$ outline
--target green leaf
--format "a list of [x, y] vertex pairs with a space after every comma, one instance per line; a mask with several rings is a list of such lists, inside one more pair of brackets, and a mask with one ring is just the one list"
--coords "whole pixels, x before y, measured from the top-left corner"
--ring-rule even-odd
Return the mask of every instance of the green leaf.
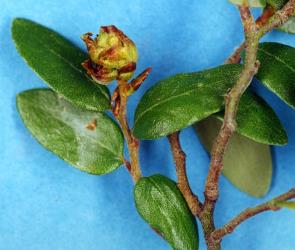
[[[237, 125], [238, 123], [237, 132], [240, 134], [259, 143], [271, 145], [284, 145], [288, 143], [288, 138], [286, 132], [277, 116], [270, 106], [266, 102], [256, 95], [246, 92], [242, 97], [240, 101], [238, 110], [237, 119]], [[224, 112], [219, 112], [221, 113], [214, 114], [219, 120], [223, 121]]]
[[[271, 184], [272, 176], [272, 159], [270, 150], [270, 146], [261, 144], [256, 142], [236, 133], [231, 138], [225, 152], [223, 173], [230, 181], [230, 182], [240, 190], [254, 197], [262, 197], [268, 192]], [[214, 116], [211, 116], [199, 122], [195, 125], [198, 136], [208, 152], [210, 152], [215, 139], [221, 126], [222, 122]]]
[[277, 206], [284, 208], [295, 209], [295, 201], [280, 201], [282, 202], [277, 202], [276, 205]]
[[278, 30], [291, 34], [295, 34], [295, 16], [291, 16], [293, 17], [290, 17], [288, 21], [284, 24], [278, 28]]
[[[266, 3], [266, 1], [264, 0], [248, 0], [249, 6], [252, 7], [265, 7]], [[237, 5], [243, 5], [245, 2], [245, 0], [229, 0], [229, 2], [230, 2]]]
[[147, 223], [160, 232], [166, 240], [167, 240], [174, 250], [197, 250], [199, 245], [197, 225], [196, 224], [195, 219], [191, 213], [180, 191], [175, 183], [166, 177], [159, 175], [154, 175], [154, 176], [142, 178], [140, 180], [136, 185], [134, 191], [136, 207], [139, 213]]
[[266, 0], [266, 3], [273, 7], [275, 10], [279, 10], [280, 9], [289, 1], [287, 0]]
[[[241, 65], [225, 65], [212, 69], [203, 71], [198, 73], [184, 74], [177, 75], [161, 81], [153, 87], [144, 95], [137, 108], [135, 115], [134, 132], [137, 137], [141, 139], [154, 139], [171, 134], [224, 109], [224, 95], [231, 86], [235, 83], [239, 76], [241, 68]], [[281, 145], [286, 144], [287, 140], [286, 134], [280, 122], [273, 111], [264, 101], [248, 92], [242, 97], [237, 118], [238, 122], [238, 131], [258, 142], [269, 144]]]
[[20, 93], [17, 97], [17, 106], [24, 123], [29, 130], [33, 135], [43, 146], [80, 170], [93, 174], [103, 174], [108, 173], [118, 168], [123, 162], [123, 137], [120, 128], [105, 114], [96, 112], [83, 110], [73, 105], [52, 91], [47, 89], [35, 89]]
[[258, 50], [257, 59], [262, 63], [256, 76], [265, 86], [273, 92], [279, 97], [287, 104], [294, 108], [295, 108], [295, 48], [285, 45], [277, 43], [261, 43]]
[[145, 93], [138, 106], [135, 113], [134, 130], [134, 135], [140, 139], [154, 139], [171, 134], [194, 123], [199, 120], [203, 119], [212, 114], [222, 110], [224, 103], [224, 95], [228, 89], [234, 84], [239, 77], [241, 70], [241, 65], [223, 65], [219, 67], [195, 73], [179, 74], [160, 81]]
[[12, 36], [18, 51], [32, 69], [54, 90], [72, 103], [89, 110], [100, 111], [110, 108], [109, 93], [105, 86], [96, 85], [86, 74], [81, 65], [81, 64], [88, 56], [77, 47], [57, 33], [37, 23], [24, 19], [17, 18], [13, 21], [12, 30]]

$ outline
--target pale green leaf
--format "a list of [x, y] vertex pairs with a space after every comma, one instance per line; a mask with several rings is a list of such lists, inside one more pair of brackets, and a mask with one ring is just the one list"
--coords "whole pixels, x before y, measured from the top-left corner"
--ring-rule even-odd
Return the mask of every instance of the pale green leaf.
[[[229, 179], [232, 184], [242, 191], [247, 193], [252, 196], [257, 197], [264, 196], [268, 191], [270, 187], [272, 178], [272, 160], [270, 146], [261, 144], [247, 138], [239, 134], [235, 133], [230, 140], [224, 155], [224, 161], [223, 174]], [[199, 137], [208, 152], [210, 152], [215, 139], [221, 126], [222, 122], [214, 116], [210, 116], [210, 117], [199, 122], [195, 126]]]
[[103, 174], [111, 172], [120, 166], [123, 162], [123, 137], [120, 129], [116, 123], [105, 114], [97, 112], [83, 110], [73, 105], [59, 96], [51, 90], [45, 89], [35, 89], [20, 93], [17, 97], [17, 106], [24, 123], [32, 134], [44, 147], [75, 167], [83, 171], [93, 174]]

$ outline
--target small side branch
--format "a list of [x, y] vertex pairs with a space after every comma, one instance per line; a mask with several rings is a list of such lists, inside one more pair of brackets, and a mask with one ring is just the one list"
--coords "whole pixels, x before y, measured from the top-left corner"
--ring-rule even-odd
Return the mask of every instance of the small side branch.
[[282, 208], [276, 206], [277, 201], [278, 202], [285, 201], [295, 198], [295, 188], [294, 188], [289, 191], [267, 202], [252, 208], [249, 208], [245, 210], [238, 215], [228, 223], [220, 229], [216, 229], [211, 235], [211, 236], [214, 240], [215, 241], [220, 241], [222, 237], [233, 232], [240, 224], [246, 220], [251, 218], [263, 212], [268, 211], [276, 211], [281, 209]]
[[[277, 28], [284, 24], [284, 23], [288, 21], [289, 17], [293, 15], [294, 14], [295, 2], [294, 0], [291, 0], [280, 10], [276, 12], [275, 11], [270, 5], [266, 8], [265, 8], [262, 14], [256, 21], [256, 26], [259, 30], [260, 36], [261, 37], [268, 32], [275, 28]], [[225, 64], [232, 64], [239, 63], [241, 59], [241, 53], [245, 48], [245, 42], [243, 42], [226, 61]]]
[[282, 9], [277, 11], [268, 21], [267, 23], [260, 28], [258, 33], [259, 37], [261, 37], [273, 29], [279, 27], [288, 21], [290, 17], [294, 15], [295, 11], [295, 0], [289, 0]]
[[168, 136], [168, 140], [169, 140], [174, 159], [178, 181], [178, 186], [187, 202], [188, 205], [190, 209], [194, 215], [198, 215], [202, 209], [202, 205], [199, 200], [197, 196], [193, 193], [190, 187], [186, 171], [186, 156], [181, 147], [181, 145], [179, 139], [179, 131]]

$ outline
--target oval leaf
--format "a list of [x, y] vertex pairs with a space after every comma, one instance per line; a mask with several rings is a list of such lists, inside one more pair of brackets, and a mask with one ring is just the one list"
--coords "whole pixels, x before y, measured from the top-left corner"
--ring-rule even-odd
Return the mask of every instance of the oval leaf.
[[223, 109], [224, 101], [224, 95], [228, 89], [234, 84], [239, 77], [241, 70], [241, 65], [223, 65], [219, 67], [195, 73], [179, 74], [166, 79], [159, 82], [146, 92], [136, 109], [134, 125], [134, 135], [140, 139], [154, 139], [171, 134], [182, 129]]
[[160, 232], [163, 236], [175, 250], [197, 250], [199, 243], [197, 226], [195, 220], [188, 207], [180, 191], [174, 182], [164, 176], [158, 175], [154, 175], [154, 176], [143, 178], [136, 184], [134, 192], [136, 206], [139, 213], [147, 223]]
[[295, 210], [295, 201], [280, 201], [282, 202], [277, 202], [276, 205], [277, 206], [284, 208], [292, 209]]
[[[239, 76], [241, 65], [225, 65], [216, 68], [197, 73], [185, 74], [178, 75], [159, 82], [144, 95], [137, 108], [135, 115], [134, 132], [137, 137], [141, 139], [155, 139], [172, 133], [178, 131], [219, 111], [224, 109], [224, 95], [235, 82]], [[269, 106], [259, 98], [249, 92], [243, 95], [239, 108], [237, 119], [239, 132], [252, 139], [265, 144], [284, 145], [287, 141], [287, 136], [278, 118]]]
[[285, 45], [277, 43], [268, 43], [270, 42], [260, 44], [258, 49], [257, 58], [261, 63], [258, 73], [256, 76], [265, 86], [273, 92], [279, 97], [287, 104], [294, 108], [295, 108], [295, 48]]
[[[237, 119], [237, 125], [238, 123], [237, 131], [238, 133], [255, 141], [263, 144], [274, 145], [283, 145], [287, 144], [288, 140], [287, 134], [280, 121], [270, 106], [266, 102], [256, 95], [246, 92], [242, 97], [240, 101], [238, 110]], [[214, 114], [219, 120], [223, 121], [224, 112], [219, 112], [221, 113]]]
[[74, 106], [62, 98], [52, 91], [47, 89], [36, 89], [20, 93], [17, 97], [17, 106], [24, 123], [33, 135], [43, 146], [80, 170], [93, 174], [103, 174], [111, 172], [120, 166], [123, 162], [123, 137], [120, 129], [106, 114], [83, 110]]
[[[235, 133], [230, 140], [224, 155], [224, 161], [223, 174], [229, 179], [232, 184], [240, 190], [254, 197], [262, 197], [268, 192], [271, 184], [272, 176], [272, 159], [270, 150], [270, 146], [261, 144], [251, 140], [239, 134]], [[207, 152], [210, 152], [214, 141], [222, 124], [220, 120], [213, 116], [211, 116], [197, 123], [195, 127], [198, 135]]]
[[71, 102], [79, 106], [91, 110], [100, 111], [110, 108], [109, 93], [105, 86], [95, 85], [93, 81], [87, 76], [82, 67], [81, 64], [88, 56], [73, 44], [57, 33], [37, 23], [24, 19], [18, 19], [13, 20], [12, 31], [13, 39], [18, 51], [28, 64], [51, 88]]
[[[250, 7], [265, 7], [266, 4], [266, 0], [248, 0], [248, 3]], [[237, 5], [243, 5], [245, 2], [245, 0], [229, 0], [229, 2], [230, 2]]]

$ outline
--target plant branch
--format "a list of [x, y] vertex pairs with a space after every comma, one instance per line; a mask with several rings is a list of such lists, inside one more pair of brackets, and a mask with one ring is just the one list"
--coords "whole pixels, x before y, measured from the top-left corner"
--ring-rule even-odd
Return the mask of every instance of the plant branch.
[[295, 0], [289, 0], [284, 6], [283, 8], [275, 12], [275, 14], [271, 17], [269, 18], [268, 22], [259, 29], [258, 33], [259, 37], [261, 37], [273, 29], [279, 27], [288, 21], [289, 18], [294, 15], [295, 11]]
[[[244, 29], [245, 39], [244, 47], [246, 52], [244, 66], [239, 79], [233, 87], [225, 97], [225, 110], [224, 121], [219, 133], [213, 145], [211, 152], [211, 158], [210, 167], [205, 186], [205, 201], [203, 210], [201, 214], [200, 218], [205, 234], [206, 241], [208, 249], [211, 250], [220, 249], [220, 238], [218, 242], [211, 236], [215, 230], [213, 215], [214, 215], [215, 205], [219, 195], [219, 179], [223, 166], [223, 159], [225, 150], [230, 139], [237, 127], [236, 120], [236, 116], [239, 102], [242, 95], [250, 84], [259, 67], [259, 62], [256, 60], [259, 41], [262, 36], [274, 28], [278, 27], [288, 20], [288, 18], [294, 14], [295, 10], [295, 0], [290, 0], [281, 10], [276, 12], [273, 16], [269, 18], [261, 28], [258, 28], [248, 6], [239, 6], [240, 13]], [[258, 207], [258, 211], [265, 211], [271, 207], [267, 206]], [[250, 217], [253, 210], [249, 209], [248, 212]]]
[[130, 156], [130, 163], [127, 161], [125, 161], [125, 165], [132, 177], [136, 183], [142, 176], [141, 171], [139, 160], [139, 142], [133, 135], [129, 127], [127, 120], [126, 114], [127, 110], [128, 88], [128, 81], [118, 80], [118, 91], [115, 91], [113, 99], [117, 102], [118, 106], [112, 111], [119, 122], [126, 140]]
[[211, 153], [212, 158], [211, 159], [210, 168], [206, 183], [205, 192], [205, 206], [212, 210], [214, 209], [214, 205], [218, 197], [219, 190], [218, 183], [219, 178], [223, 165], [223, 158], [226, 147], [230, 138], [236, 130], [236, 115], [239, 102], [241, 96], [250, 84], [253, 77], [256, 73], [259, 65], [256, 60], [256, 56], [259, 40], [256, 34], [256, 25], [248, 7], [241, 6], [239, 8], [243, 24], [246, 41], [246, 55], [245, 64], [238, 81], [237, 82], [226, 96], [225, 105], [225, 112], [224, 121], [220, 131], [213, 145]]
[[225, 112], [224, 121], [219, 133], [213, 145], [211, 152], [211, 159], [209, 171], [206, 182], [205, 189], [205, 199], [204, 208], [201, 216], [201, 220], [205, 235], [207, 246], [210, 250], [220, 249], [220, 243], [211, 240], [211, 234], [215, 229], [213, 216], [215, 208], [215, 204], [219, 195], [219, 179], [223, 166], [223, 159], [225, 150], [230, 138], [236, 130], [236, 117], [237, 109], [241, 95], [242, 95], [249, 85], [259, 66], [256, 60], [256, 56], [258, 47], [258, 42], [259, 40], [256, 34], [257, 28], [253, 16], [251, 15], [249, 7], [244, 6], [240, 6], [239, 9], [244, 29], [246, 54], [245, 64], [238, 80], [232, 88], [225, 98]]
[[255, 207], [246, 209], [238, 215], [228, 223], [221, 228], [214, 231], [211, 235], [212, 238], [216, 241], [220, 241], [222, 237], [233, 232], [235, 228], [239, 226], [240, 224], [246, 220], [251, 218], [263, 212], [268, 211], [276, 211], [281, 209], [280, 207], [276, 206], [277, 203], [282, 201], [286, 201], [295, 198], [295, 188], [294, 188], [289, 191], [269, 201]]
[[202, 209], [202, 205], [197, 196], [191, 190], [187, 176], [186, 169], [186, 155], [182, 149], [181, 146], [179, 138], [179, 132], [176, 132], [168, 136], [168, 138], [173, 155], [176, 168], [176, 170], [178, 181], [178, 186], [184, 197], [192, 213], [197, 216], [201, 211]]
[[[291, 0], [280, 10], [276, 12], [275, 11], [271, 6], [268, 6], [268, 7], [264, 9], [262, 14], [256, 21], [256, 26], [259, 30], [260, 34], [260, 38], [261, 37], [266, 33], [270, 31], [275, 28], [277, 28], [284, 24], [289, 18], [291, 16], [294, 14], [294, 0]], [[245, 42], [243, 42], [226, 61], [225, 64], [230, 64], [239, 63], [241, 59], [241, 53], [245, 48]]]

